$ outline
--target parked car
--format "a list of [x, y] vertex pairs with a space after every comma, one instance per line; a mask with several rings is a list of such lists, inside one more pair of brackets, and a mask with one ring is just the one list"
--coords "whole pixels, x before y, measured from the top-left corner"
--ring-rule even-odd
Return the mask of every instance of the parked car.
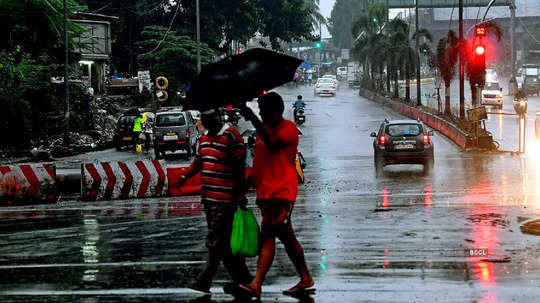
[[336, 95], [337, 87], [337, 83], [336, 85], [337, 80], [330, 78], [319, 78], [316, 83], [315, 86], [314, 91], [314, 95], [327, 94], [334, 96]]
[[498, 82], [486, 82], [485, 86], [481, 93], [481, 102], [480, 100], [481, 105], [492, 105], [497, 107], [502, 110], [503, 104], [503, 99], [502, 88], [500, 87]]
[[179, 108], [166, 108], [156, 113], [156, 116], [154, 130], [154, 150], [156, 159], [162, 158], [165, 154], [166, 151], [174, 152], [181, 150], [186, 151], [188, 157], [190, 158], [196, 147], [197, 136], [196, 123], [192, 115], [189, 111], [183, 111]]
[[374, 138], [373, 144], [375, 168], [379, 174], [384, 166], [392, 164], [423, 164], [425, 170], [431, 169], [433, 165], [434, 159], [433, 155], [434, 147], [430, 137], [433, 135], [433, 131], [428, 131], [421, 121], [413, 120], [396, 120], [390, 121], [386, 120], [380, 125], [378, 133], [372, 132], [370, 136]]
[[134, 146], [136, 138], [134, 136], [133, 129], [134, 119], [138, 116], [132, 115], [122, 115], [118, 120], [116, 126], [113, 137], [113, 140], [116, 150], [119, 151], [126, 146]]

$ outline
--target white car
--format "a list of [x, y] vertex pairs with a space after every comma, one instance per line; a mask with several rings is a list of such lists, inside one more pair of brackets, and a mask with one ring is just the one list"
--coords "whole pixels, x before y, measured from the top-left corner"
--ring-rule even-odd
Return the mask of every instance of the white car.
[[497, 107], [502, 110], [503, 104], [503, 100], [502, 87], [501, 89], [498, 82], [486, 82], [485, 86], [481, 93], [481, 105], [492, 105]]
[[337, 70], [337, 77], [339, 80], [344, 79], [347, 77], [347, 67], [338, 67]]
[[315, 95], [325, 94], [329, 94], [333, 96], [337, 95], [336, 94], [337, 88], [337, 81], [336, 79], [328, 78], [324, 78], [324, 77], [318, 79], [315, 85], [314, 92]]

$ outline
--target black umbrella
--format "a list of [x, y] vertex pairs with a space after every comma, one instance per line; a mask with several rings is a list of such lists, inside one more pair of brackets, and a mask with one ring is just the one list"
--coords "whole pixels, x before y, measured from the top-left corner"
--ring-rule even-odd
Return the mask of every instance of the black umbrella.
[[122, 115], [129, 116], [140, 116], [141, 114], [140, 110], [137, 108], [132, 108], [128, 110]]
[[238, 55], [229, 56], [218, 62], [204, 66], [200, 74], [195, 77], [187, 89], [186, 109], [197, 109], [203, 111], [210, 108], [221, 107], [226, 105], [249, 101], [259, 96], [264, 92], [284, 84], [292, 80], [298, 66], [302, 63], [301, 59], [261, 48], [255, 48]]

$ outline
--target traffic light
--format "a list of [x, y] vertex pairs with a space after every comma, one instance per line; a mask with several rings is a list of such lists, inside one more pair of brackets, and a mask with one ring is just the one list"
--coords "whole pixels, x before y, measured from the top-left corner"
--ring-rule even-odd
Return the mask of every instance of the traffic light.
[[316, 41], [315, 44], [315, 48], [320, 49], [322, 45], [321, 41]]
[[375, 24], [378, 20], [376, 17], [373, 17], [372, 20]]
[[477, 45], [475, 49], [476, 56], [478, 57], [480, 56], [484, 56], [485, 54], [485, 47], [482, 45]]

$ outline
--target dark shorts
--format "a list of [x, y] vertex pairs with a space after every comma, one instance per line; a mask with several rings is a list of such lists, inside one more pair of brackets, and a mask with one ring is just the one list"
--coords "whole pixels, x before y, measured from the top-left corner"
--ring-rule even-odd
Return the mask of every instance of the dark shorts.
[[261, 229], [261, 233], [276, 236], [284, 229], [290, 224], [291, 214], [294, 206], [294, 202], [281, 199], [261, 199], [256, 202], [261, 212], [262, 218]]

